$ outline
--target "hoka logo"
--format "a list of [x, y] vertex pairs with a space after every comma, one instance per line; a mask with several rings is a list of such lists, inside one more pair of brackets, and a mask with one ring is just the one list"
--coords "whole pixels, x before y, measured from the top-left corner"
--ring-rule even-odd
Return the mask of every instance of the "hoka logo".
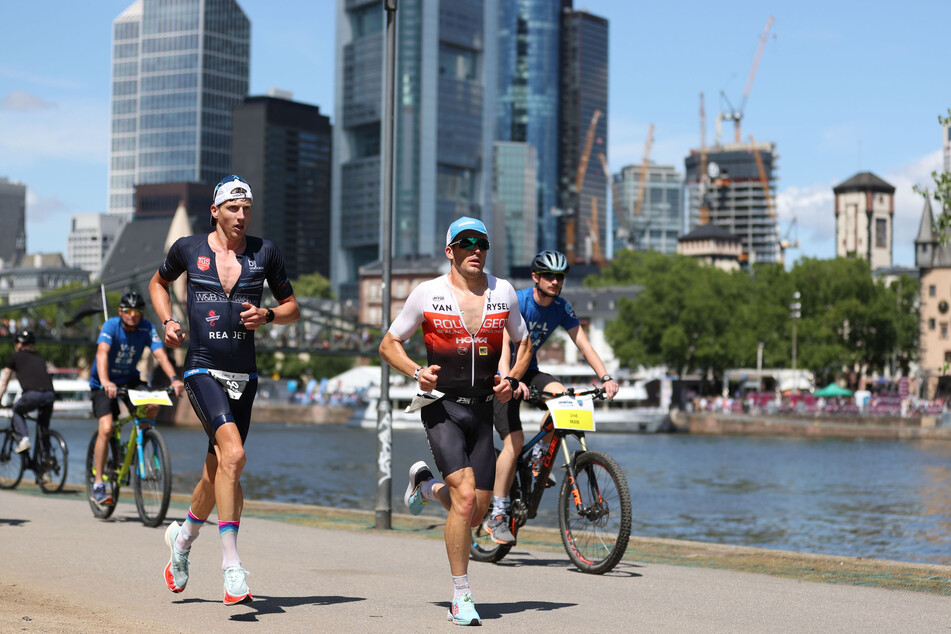
[[457, 337], [455, 342], [458, 344], [465, 343], [488, 343], [488, 337]]

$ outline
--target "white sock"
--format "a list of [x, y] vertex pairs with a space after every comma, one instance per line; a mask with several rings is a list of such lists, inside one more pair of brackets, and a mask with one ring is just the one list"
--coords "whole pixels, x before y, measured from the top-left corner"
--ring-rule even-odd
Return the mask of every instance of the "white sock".
[[493, 496], [492, 501], [492, 510], [491, 514], [494, 516], [499, 515], [508, 515], [509, 499], [506, 497]]
[[436, 499], [433, 493], [433, 489], [434, 485], [440, 483], [439, 481], [434, 478], [430, 479], [422, 484], [420, 489], [423, 499], [434, 501]]
[[460, 576], [452, 576], [454, 591], [454, 599], [470, 592], [469, 588], [468, 575], [465, 574]]

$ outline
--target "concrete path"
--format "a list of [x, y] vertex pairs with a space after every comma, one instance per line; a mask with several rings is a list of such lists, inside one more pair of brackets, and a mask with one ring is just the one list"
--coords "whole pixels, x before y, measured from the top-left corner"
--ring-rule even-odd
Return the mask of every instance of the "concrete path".
[[[163, 537], [165, 526], [151, 530], [140, 523], [127, 489], [112, 521], [95, 520], [80, 492], [47, 496], [24, 484], [17, 491], [0, 491], [0, 631], [47, 632], [314, 632], [319, 631], [430, 632], [454, 629], [445, 619], [452, 588], [444, 548], [433, 525], [421, 530], [376, 531], [367, 521], [335, 521], [334, 511], [276, 505], [271, 513], [247, 513], [240, 529], [239, 547], [255, 601], [244, 606], [223, 606], [219, 543], [214, 526], [206, 527], [193, 548], [190, 582], [182, 595], [167, 591], [162, 573], [169, 556]], [[812, 582], [739, 571], [623, 560], [616, 570], [604, 576], [583, 575], [572, 566], [563, 551], [517, 546], [501, 565], [471, 563], [470, 577], [476, 604], [486, 627], [499, 631], [582, 632], [951, 632], [951, 597], [919, 592]], [[185, 508], [179, 498], [168, 517], [180, 520]], [[316, 526], [299, 522], [302, 515], [327, 517]]]

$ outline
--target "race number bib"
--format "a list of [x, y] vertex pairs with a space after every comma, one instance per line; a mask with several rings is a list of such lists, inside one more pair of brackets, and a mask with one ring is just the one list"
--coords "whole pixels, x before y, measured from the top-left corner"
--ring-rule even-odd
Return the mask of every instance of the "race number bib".
[[154, 404], [167, 406], [171, 406], [172, 403], [167, 392], [163, 390], [161, 391], [155, 391], [137, 390], [129, 389], [127, 392], [130, 400], [134, 406]]
[[246, 373], [238, 373], [209, 369], [208, 373], [216, 379], [228, 392], [229, 398], [233, 400], [240, 399], [250, 379], [250, 375]]
[[546, 401], [547, 407], [552, 415], [555, 428], [562, 429], [588, 431], [595, 432], [595, 426], [593, 412], [593, 401], [589, 398], [566, 396]]

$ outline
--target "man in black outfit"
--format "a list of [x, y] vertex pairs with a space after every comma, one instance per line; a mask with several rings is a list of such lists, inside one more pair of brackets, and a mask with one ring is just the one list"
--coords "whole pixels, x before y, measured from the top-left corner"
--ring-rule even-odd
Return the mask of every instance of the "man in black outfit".
[[35, 336], [31, 330], [23, 330], [16, 337], [15, 351], [8, 360], [0, 378], [0, 395], [4, 395], [11, 377], [15, 371], [21, 387], [21, 397], [14, 402], [12, 419], [14, 434], [20, 439], [15, 451], [18, 453], [29, 450], [31, 446], [27, 424], [23, 415], [37, 409], [37, 423], [44, 429], [48, 429], [55, 396], [52, 380], [47, 371], [45, 359], [34, 350]]

